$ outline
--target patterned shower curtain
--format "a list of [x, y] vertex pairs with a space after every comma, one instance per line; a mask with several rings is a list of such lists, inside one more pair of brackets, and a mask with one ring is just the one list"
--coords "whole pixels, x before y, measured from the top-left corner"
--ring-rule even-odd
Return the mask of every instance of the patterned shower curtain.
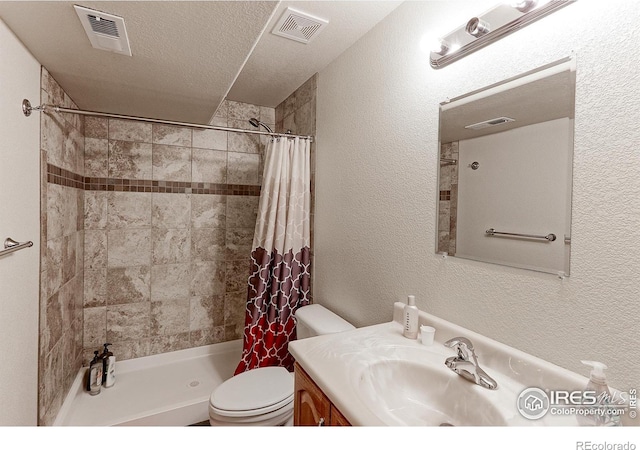
[[280, 138], [271, 140], [267, 145], [263, 181], [251, 257], [251, 270], [248, 285], [242, 358], [234, 374], [260, 367], [281, 366], [293, 371], [293, 358], [288, 351], [288, 342], [297, 339], [293, 314], [297, 308], [309, 304], [310, 264], [310, 140], [298, 138]]

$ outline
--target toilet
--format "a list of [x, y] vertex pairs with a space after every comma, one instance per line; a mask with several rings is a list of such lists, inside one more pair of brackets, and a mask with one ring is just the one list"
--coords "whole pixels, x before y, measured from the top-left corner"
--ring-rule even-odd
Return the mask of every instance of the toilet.
[[[233, 377], [219, 385], [211, 394], [209, 404], [209, 421], [212, 426], [276, 426], [293, 424], [294, 376], [283, 367], [263, 367], [244, 372]], [[295, 314], [298, 339], [352, 330], [354, 326], [321, 305], [314, 304], [299, 308]]]

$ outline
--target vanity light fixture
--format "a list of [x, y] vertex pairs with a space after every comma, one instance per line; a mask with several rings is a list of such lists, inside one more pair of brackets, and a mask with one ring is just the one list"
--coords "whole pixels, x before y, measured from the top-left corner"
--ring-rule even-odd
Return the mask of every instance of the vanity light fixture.
[[475, 18], [470, 19], [467, 24], [465, 28], [466, 32], [472, 36], [478, 38], [485, 35], [490, 32], [490, 27], [488, 23], [484, 21], [479, 19], [478, 17], [473, 17]]
[[432, 51], [432, 52], [437, 54], [443, 56], [450, 52], [452, 48], [447, 41], [440, 39], [438, 40], [437, 40]]
[[517, 0], [511, 2], [511, 6], [521, 12], [525, 13], [531, 10], [537, 6], [538, 6], [539, 1], [537, 0]]
[[[514, 0], [503, 2], [481, 15], [472, 18], [465, 24], [459, 27], [447, 35], [440, 38], [441, 46], [431, 51], [430, 58], [431, 67], [435, 69], [441, 68], [490, 44], [524, 27], [529, 24], [550, 14], [563, 7], [573, 3], [578, 0]], [[456, 43], [455, 47], [447, 43]], [[445, 44], [447, 45], [447, 50], [443, 49]]]

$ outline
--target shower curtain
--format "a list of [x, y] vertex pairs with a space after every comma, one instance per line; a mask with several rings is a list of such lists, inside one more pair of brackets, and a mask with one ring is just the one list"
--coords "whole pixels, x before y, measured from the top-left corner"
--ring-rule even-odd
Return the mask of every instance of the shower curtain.
[[288, 342], [296, 339], [295, 324], [293, 314], [297, 308], [309, 304], [310, 264], [309, 248], [310, 241], [310, 140], [298, 138], [277, 138], [267, 144], [262, 188], [254, 237], [246, 306], [243, 351], [241, 360], [235, 371], [235, 375], [258, 367], [281, 366], [293, 371], [293, 358], [288, 351]]

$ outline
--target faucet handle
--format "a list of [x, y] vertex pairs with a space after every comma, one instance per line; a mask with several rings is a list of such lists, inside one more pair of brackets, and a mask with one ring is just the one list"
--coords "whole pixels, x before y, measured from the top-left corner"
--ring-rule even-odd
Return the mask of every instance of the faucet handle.
[[444, 345], [447, 347], [457, 349], [458, 357], [462, 359], [469, 360], [475, 356], [474, 349], [472, 342], [468, 339], [464, 337], [455, 337], [445, 342]]

